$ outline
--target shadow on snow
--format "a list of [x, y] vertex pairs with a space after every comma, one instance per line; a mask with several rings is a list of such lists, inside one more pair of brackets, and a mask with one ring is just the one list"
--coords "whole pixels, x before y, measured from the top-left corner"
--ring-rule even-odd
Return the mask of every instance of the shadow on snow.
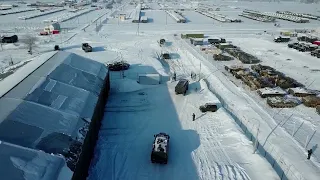
[[[121, 89], [127, 92], [115, 92], [110, 94], [105, 110], [105, 116], [102, 122], [97, 145], [95, 151], [95, 157], [92, 163], [89, 178], [90, 180], [115, 179], [137, 180], [148, 179], [160, 180], [165, 179], [175, 179], [194, 180], [199, 179], [196, 168], [193, 162], [191, 155], [192, 151], [198, 148], [200, 144], [199, 135], [194, 130], [183, 130], [180, 123], [178, 112], [174, 105], [170, 94], [174, 94], [174, 92], [170, 93], [167, 84], [153, 85], [148, 85], [147, 88], [133, 80], [128, 79], [114, 80], [111, 79], [111, 89], [120, 81], [127, 82], [128, 87], [123, 86]], [[160, 132], [164, 132], [170, 135], [169, 159], [167, 165], [155, 164], [151, 164], [151, 159], [152, 144], [154, 139], [153, 135]], [[149, 66], [132, 65], [130, 68], [134, 72], [136, 67], [143, 73], [156, 70]], [[134, 88], [130, 91], [131, 86], [137, 86], [142, 88]]]

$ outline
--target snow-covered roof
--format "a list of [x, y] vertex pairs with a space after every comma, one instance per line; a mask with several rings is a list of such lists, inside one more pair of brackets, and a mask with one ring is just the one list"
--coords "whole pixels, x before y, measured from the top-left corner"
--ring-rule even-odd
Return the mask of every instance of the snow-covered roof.
[[8, 179], [14, 179], [18, 180], [27, 179], [31, 179], [38, 180], [36, 179], [50, 180], [54, 180], [58, 179], [60, 169], [64, 167], [66, 163], [62, 157], [45, 153], [46, 152], [25, 148], [0, 141], [0, 173], [3, 178]]
[[167, 138], [163, 136], [157, 136], [155, 140], [155, 146], [154, 151], [159, 152], [165, 152], [166, 154], [167, 149], [168, 141], [167, 143]]
[[260, 91], [261, 94], [287, 94], [286, 91], [283, 90], [279, 87], [271, 88], [268, 87], [264, 88], [257, 90]]
[[294, 88], [290, 88], [288, 89], [295, 93], [306, 94], [315, 94], [315, 92], [311, 92], [313, 91], [302, 87], [298, 87]]
[[[101, 90], [104, 84], [104, 80], [108, 73], [107, 68], [104, 64], [70, 53], [60, 51], [53, 56], [24, 79], [12, 89], [1, 97], [0, 102], [0, 140], [20, 146], [43, 150], [47, 153], [48, 146], [59, 148], [67, 148], [69, 144], [60, 138], [53, 139], [48, 137], [58, 137], [59, 133], [69, 136], [73, 139], [83, 138], [83, 135], [78, 131], [83, 127], [91, 120]], [[52, 142], [44, 142], [48, 140]], [[54, 141], [58, 143], [52, 143]], [[2, 166], [2, 160], [0, 166]]]

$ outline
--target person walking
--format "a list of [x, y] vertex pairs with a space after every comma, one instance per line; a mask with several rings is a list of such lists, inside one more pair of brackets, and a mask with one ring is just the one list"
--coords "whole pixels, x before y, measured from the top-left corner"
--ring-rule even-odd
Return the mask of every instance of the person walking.
[[193, 121], [195, 121], [195, 114], [193, 112], [192, 117]]
[[313, 152], [313, 150], [311, 149], [308, 150], [308, 155], [307, 159], [309, 160], [310, 159]]

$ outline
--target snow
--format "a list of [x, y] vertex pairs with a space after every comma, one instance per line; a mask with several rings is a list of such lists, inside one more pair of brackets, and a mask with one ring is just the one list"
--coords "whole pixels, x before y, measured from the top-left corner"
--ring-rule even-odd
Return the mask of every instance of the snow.
[[[126, 60], [132, 65], [125, 73], [110, 72], [111, 84], [110, 96], [107, 103], [94, 158], [91, 165], [88, 179], [188, 179], [192, 180], [197, 179], [209, 180], [216, 179], [278, 179], [282, 176], [288, 179], [316, 179], [320, 176], [319, 163], [320, 152], [317, 148], [320, 137], [318, 115], [314, 109], [300, 105], [294, 108], [277, 110], [270, 108], [263, 99], [231, 76], [224, 69], [224, 65], [240, 64], [237, 60], [226, 62], [212, 61], [212, 57], [203, 57], [198, 47], [190, 46], [188, 41], [179, 39], [179, 33], [201, 32], [208, 36], [223, 37], [262, 60], [262, 64], [271, 66], [313, 89], [319, 89], [319, 62], [308, 54], [287, 48], [286, 43], [273, 43], [271, 38], [281, 30], [303, 29], [319, 27], [319, 21], [310, 20], [308, 24], [298, 24], [282, 20], [278, 20], [282, 27], [275, 27], [271, 24], [246, 19], [240, 24], [221, 23], [193, 11], [182, 12], [188, 21], [184, 24], [178, 24], [162, 10], [145, 10], [149, 23], [139, 25], [126, 21], [121, 21], [108, 15], [121, 11], [115, 8], [110, 12], [106, 10], [98, 10], [62, 23], [63, 28], [76, 28], [69, 33], [56, 36], [51, 40], [43, 36], [48, 42], [42, 46], [51, 47], [61, 39], [61, 46], [64, 50], [78, 54], [103, 63], [107, 63], [119, 60]], [[261, 12], [274, 11], [275, 6], [280, 10], [287, 10], [298, 12], [305, 10], [313, 14], [317, 11], [316, 6], [286, 2], [220, 2], [221, 14], [235, 17], [245, 8], [260, 10]], [[160, 132], [166, 132], [171, 136], [169, 162], [164, 166], [150, 163], [150, 154], [152, 147], [153, 135]], [[168, 82], [173, 71], [177, 71], [177, 79], [189, 78], [191, 70], [206, 80], [190, 81], [189, 91], [186, 96], [175, 95], [174, 88], [177, 82]], [[28, 12], [15, 15], [6, 15], [7, 20], [0, 16], [1, 28], [25, 26], [29, 28], [43, 26], [34, 22], [45, 18], [36, 18], [28, 23], [17, 23], [17, 17], [32, 14]], [[160, 73], [163, 79], [161, 85], [145, 85], [137, 83], [139, 74], [153, 74]], [[27, 173], [28, 177], [38, 178], [40, 174], [32, 173], [33, 164], [19, 158], [14, 158], [15, 164]], [[209, 102], [218, 103], [217, 113], [200, 113], [199, 106]], [[156, 59], [156, 54], [166, 50], [174, 55], [167, 64]], [[79, 45], [84, 42], [89, 42], [94, 48], [93, 53], [84, 53]], [[109, 19], [102, 18], [101, 28], [97, 30], [91, 21], [106, 13]], [[59, 177], [69, 179], [72, 172], [62, 167]], [[160, 48], [157, 41], [161, 38], [165, 38], [169, 47]], [[306, 149], [315, 149], [310, 161], [306, 159]], [[64, 98], [60, 95], [53, 107], [61, 107]], [[257, 152], [253, 153], [254, 141], [257, 137], [259, 143]], [[133, 6], [124, 6], [121, 12], [132, 12]], [[58, 122], [64, 127], [69, 122], [64, 119]], [[10, 46], [4, 48], [20, 51], [19, 47]], [[54, 83], [46, 85], [46, 90], [51, 90]], [[180, 5], [168, 2], [169, 7], [177, 7]], [[191, 7], [189, 2], [183, 2], [184, 7]], [[192, 121], [192, 113], [196, 113], [196, 120]], [[159, 8], [155, 2], [149, 6]], [[86, 25], [86, 31], [78, 31]], [[70, 39], [62, 40], [71, 34]], [[39, 160], [33, 162], [43, 164]], [[78, 136], [84, 137], [78, 131]], [[172, 34], [177, 34], [176, 39]], [[26, 165], [24, 170], [21, 165]], [[78, 107], [76, 102], [74, 107]]]
[[[108, 42], [106, 50], [83, 55], [94, 57], [98, 61], [110, 62], [113, 58], [108, 59], [102, 58], [108, 54], [112, 55], [115, 50], [122, 49], [122, 59], [131, 64], [129, 70], [125, 71], [125, 79], [121, 78], [112, 73], [110, 74], [111, 82], [111, 91], [101, 129], [94, 159], [91, 166], [89, 179], [102, 179], [106, 177], [112, 178], [129, 179], [183, 179], [215, 179], [225, 177], [244, 179], [277, 179], [278, 177], [267, 162], [258, 154], [252, 154], [252, 144], [242, 133], [234, 121], [222, 107], [215, 113], [200, 113], [199, 106], [209, 102], [220, 104], [219, 100], [210, 92], [203, 81], [197, 82], [192, 81], [189, 88], [191, 92], [185, 97], [175, 95], [174, 88], [177, 82], [170, 82], [154, 86], [143, 85], [137, 83], [137, 74], [153, 71], [150, 66], [164, 74], [168, 73], [168, 69], [155, 59], [153, 55], [156, 51], [160, 52], [160, 48], [157, 42], [159, 35], [146, 34], [139, 37], [128, 34], [117, 33], [108, 35]], [[150, 154], [152, 150], [153, 135], [160, 132], [165, 132], [170, 135], [169, 160], [167, 167], [151, 166]], [[174, 67], [177, 72], [177, 78], [188, 78], [193, 67], [187, 57], [173, 56]], [[167, 48], [172, 53], [182, 55], [172, 37], [161, 36], [173, 45]], [[197, 119], [193, 125], [191, 113], [195, 112]], [[153, 175], [160, 170], [162, 177]], [[70, 49], [70, 51], [81, 53], [79, 49]], [[98, 36], [91, 36], [92, 40], [96, 42]], [[259, 172], [266, 175], [260, 178]], [[101, 30], [101, 34], [106, 33]]]
[[154, 146], [155, 144], [154, 151], [158, 152], [162, 152], [166, 153], [167, 151], [168, 140], [163, 136], [157, 136], [155, 140]]
[[258, 91], [262, 92], [260, 93], [263, 94], [287, 94], [287, 92], [283, 90], [279, 87], [273, 88], [266, 87], [266, 88], [259, 89]]
[[[197, 93], [194, 88], [197, 82], [193, 82], [191, 93], [185, 98], [182, 96], [176, 96], [174, 92], [175, 82], [172, 83], [164, 84], [151, 88], [146, 88], [129, 93], [115, 92], [110, 96], [106, 108], [107, 112], [103, 121], [96, 150], [96, 154], [91, 169], [90, 174], [88, 179], [103, 179], [106, 177], [117, 179], [191, 179], [205, 179], [209, 180], [223, 177], [235, 179], [277, 179], [277, 175], [273, 172], [272, 167], [257, 154], [252, 154], [252, 150], [251, 143], [245, 137], [234, 122], [221, 107], [216, 113], [201, 114], [197, 107], [208, 101], [215, 101], [216, 97], [210, 93], [204, 85], [206, 83], [200, 82], [202, 91]], [[163, 131], [170, 135], [170, 147], [169, 161], [166, 166], [152, 165], [149, 158], [152, 150], [153, 134]], [[195, 122], [192, 121], [191, 112], [196, 112], [197, 116]], [[265, 175], [261, 177], [255, 171], [261, 172]], [[158, 176], [154, 172], [161, 172]], [[254, 169], [257, 165], [260, 169]]]
[[312, 91], [311, 91], [308, 89], [301, 87], [297, 87], [295, 88], [290, 88], [290, 91], [291, 89], [294, 93], [309, 94], [313, 94]]
[[1, 81], [0, 82], [0, 98], [20, 82], [45, 62], [57, 52], [49, 52], [30, 60], [32, 61], [19, 69], [13, 74]]
[[72, 179], [73, 172], [72, 172], [66, 165], [62, 167], [57, 179], [60, 180], [65, 180]]

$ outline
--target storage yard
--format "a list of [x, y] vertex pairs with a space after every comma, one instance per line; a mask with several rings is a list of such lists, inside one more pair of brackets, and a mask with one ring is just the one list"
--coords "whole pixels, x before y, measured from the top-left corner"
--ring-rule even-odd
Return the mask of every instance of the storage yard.
[[[114, 179], [151, 180], [170, 179], [179, 180], [248, 179], [275, 180], [317, 180], [320, 176], [320, 152], [318, 143], [320, 139], [320, 12], [315, 5], [294, 2], [200, 1], [112, 1], [108, 0], [94, 3], [84, 2], [35, 3], [7, 2], [0, 5], [0, 33], [1, 37], [0, 58], [0, 149], [1, 164], [0, 174], [12, 179], [21, 180], [25, 178], [49, 180], [83, 179], [94, 180]], [[154, 137], [159, 132], [170, 134], [169, 153], [165, 164], [155, 164], [150, 159]], [[183, 79], [188, 81], [185, 92], [177, 92], [178, 82]], [[212, 104], [216, 106], [215, 111], [202, 111], [203, 106]]]

